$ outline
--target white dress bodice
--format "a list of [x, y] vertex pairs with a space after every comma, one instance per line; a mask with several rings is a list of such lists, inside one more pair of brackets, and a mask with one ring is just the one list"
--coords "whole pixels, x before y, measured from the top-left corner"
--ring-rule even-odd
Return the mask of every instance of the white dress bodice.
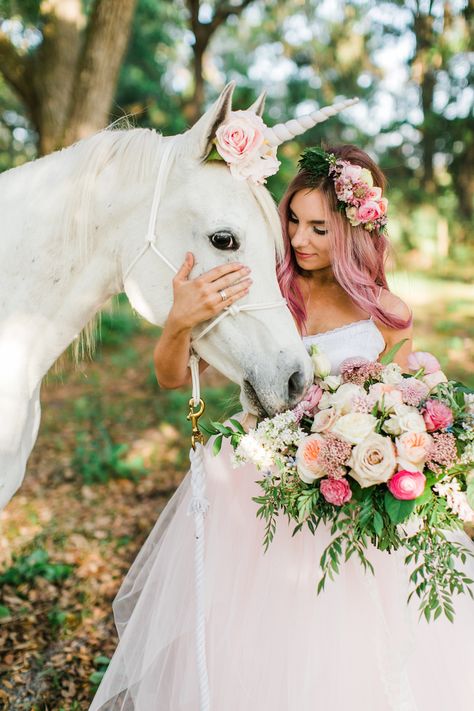
[[338, 374], [342, 363], [346, 358], [361, 357], [376, 361], [385, 347], [385, 341], [380, 331], [372, 319], [356, 321], [332, 330], [312, 335], [303, 336], [303, 342], [308, 350], [312, 344], [318, 345], [331, 362], [331, 374]]

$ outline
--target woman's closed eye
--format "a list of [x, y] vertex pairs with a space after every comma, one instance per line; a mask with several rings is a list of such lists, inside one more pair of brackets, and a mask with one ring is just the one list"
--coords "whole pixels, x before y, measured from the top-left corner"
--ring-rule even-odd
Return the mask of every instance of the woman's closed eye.
[[[312, 228], [313, 228], [313, 232], [319, 235], [325, 235], [327, 234], [327, 230], [321, 229], [313, 225]], [[292, 211], [290, 211], [288, 217], [289, 221], [295, 224], [298, 224], [298, 220], [297, 218]]]

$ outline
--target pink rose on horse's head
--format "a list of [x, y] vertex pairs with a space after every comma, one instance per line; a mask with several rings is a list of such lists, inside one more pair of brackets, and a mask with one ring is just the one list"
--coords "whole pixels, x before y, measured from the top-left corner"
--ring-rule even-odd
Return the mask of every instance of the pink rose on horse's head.
[[249, 110], [240, 110], [231, 112], [230, 118], [219, 126], [216, 132], [216, 149], [224, 160], [229, 164], [238, 163], [245, 163], [253, 158], [258, 154], [263, 143], [266, 127], [261, 117]]

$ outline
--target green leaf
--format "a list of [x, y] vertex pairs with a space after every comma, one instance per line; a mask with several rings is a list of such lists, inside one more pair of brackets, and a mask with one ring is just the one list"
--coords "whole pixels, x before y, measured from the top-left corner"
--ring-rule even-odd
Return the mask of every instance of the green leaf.
[[381, 515], [377, 510], [374, 514], [373, 519], [373, 526], [375, 531], [378, 536], [382, 536], [381, 535], [383, 531], [383, 519]]
[[392, 362], [394, 358], [398, 352], [409, 339], [405, 338], [407, 339], [403, 339], [397, 343], [389, 350], [387, 354], [380, 359], [380, 364], [387, 365]]
[[393, 524], [397, 524], [406, 520], [414, 510], [416, 504], [416, 500], [401, 500], [397, 499], [388, 491], [386, 491], [384, 499], [384, 507]]
[[221, 423], [219, 422], [212, 422], [213, 427], [220, 433], [225, 436], [229, 436], [232, 434], [232, 430]]
[[217, 436], [213, 443], [212, 450], [214, 457], [218, 455], [221, 449], [223, 440], [223, 435], [221, 434]]
[[11, 613], [10, 609], [7, 607], [3, 605], [0, 605], [0, 619], [8, 617], [10, 617]]
[[237, 420], [233, 418], [228, 419], [239, 433], [244, 435], [246, 433], [241, 423]]
[[471, 480], [468, 485], [466, 490], [467, 498], [469, 505], [473, 510], [474, 508], [474, 480]]

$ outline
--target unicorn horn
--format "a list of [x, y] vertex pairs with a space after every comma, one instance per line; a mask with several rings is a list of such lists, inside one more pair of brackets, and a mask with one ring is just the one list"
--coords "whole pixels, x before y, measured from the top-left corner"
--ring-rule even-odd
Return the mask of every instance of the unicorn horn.
[[284, 123], [277, 124], [268, 128], [265, 135], [268, 142], [273, 148], [303, 133], [317, 124], [322, 122], [358, 102], [359, 98], [353, 98], [336, 103], [332, 106], [328, 106], [296, 119], [292, 119]]

